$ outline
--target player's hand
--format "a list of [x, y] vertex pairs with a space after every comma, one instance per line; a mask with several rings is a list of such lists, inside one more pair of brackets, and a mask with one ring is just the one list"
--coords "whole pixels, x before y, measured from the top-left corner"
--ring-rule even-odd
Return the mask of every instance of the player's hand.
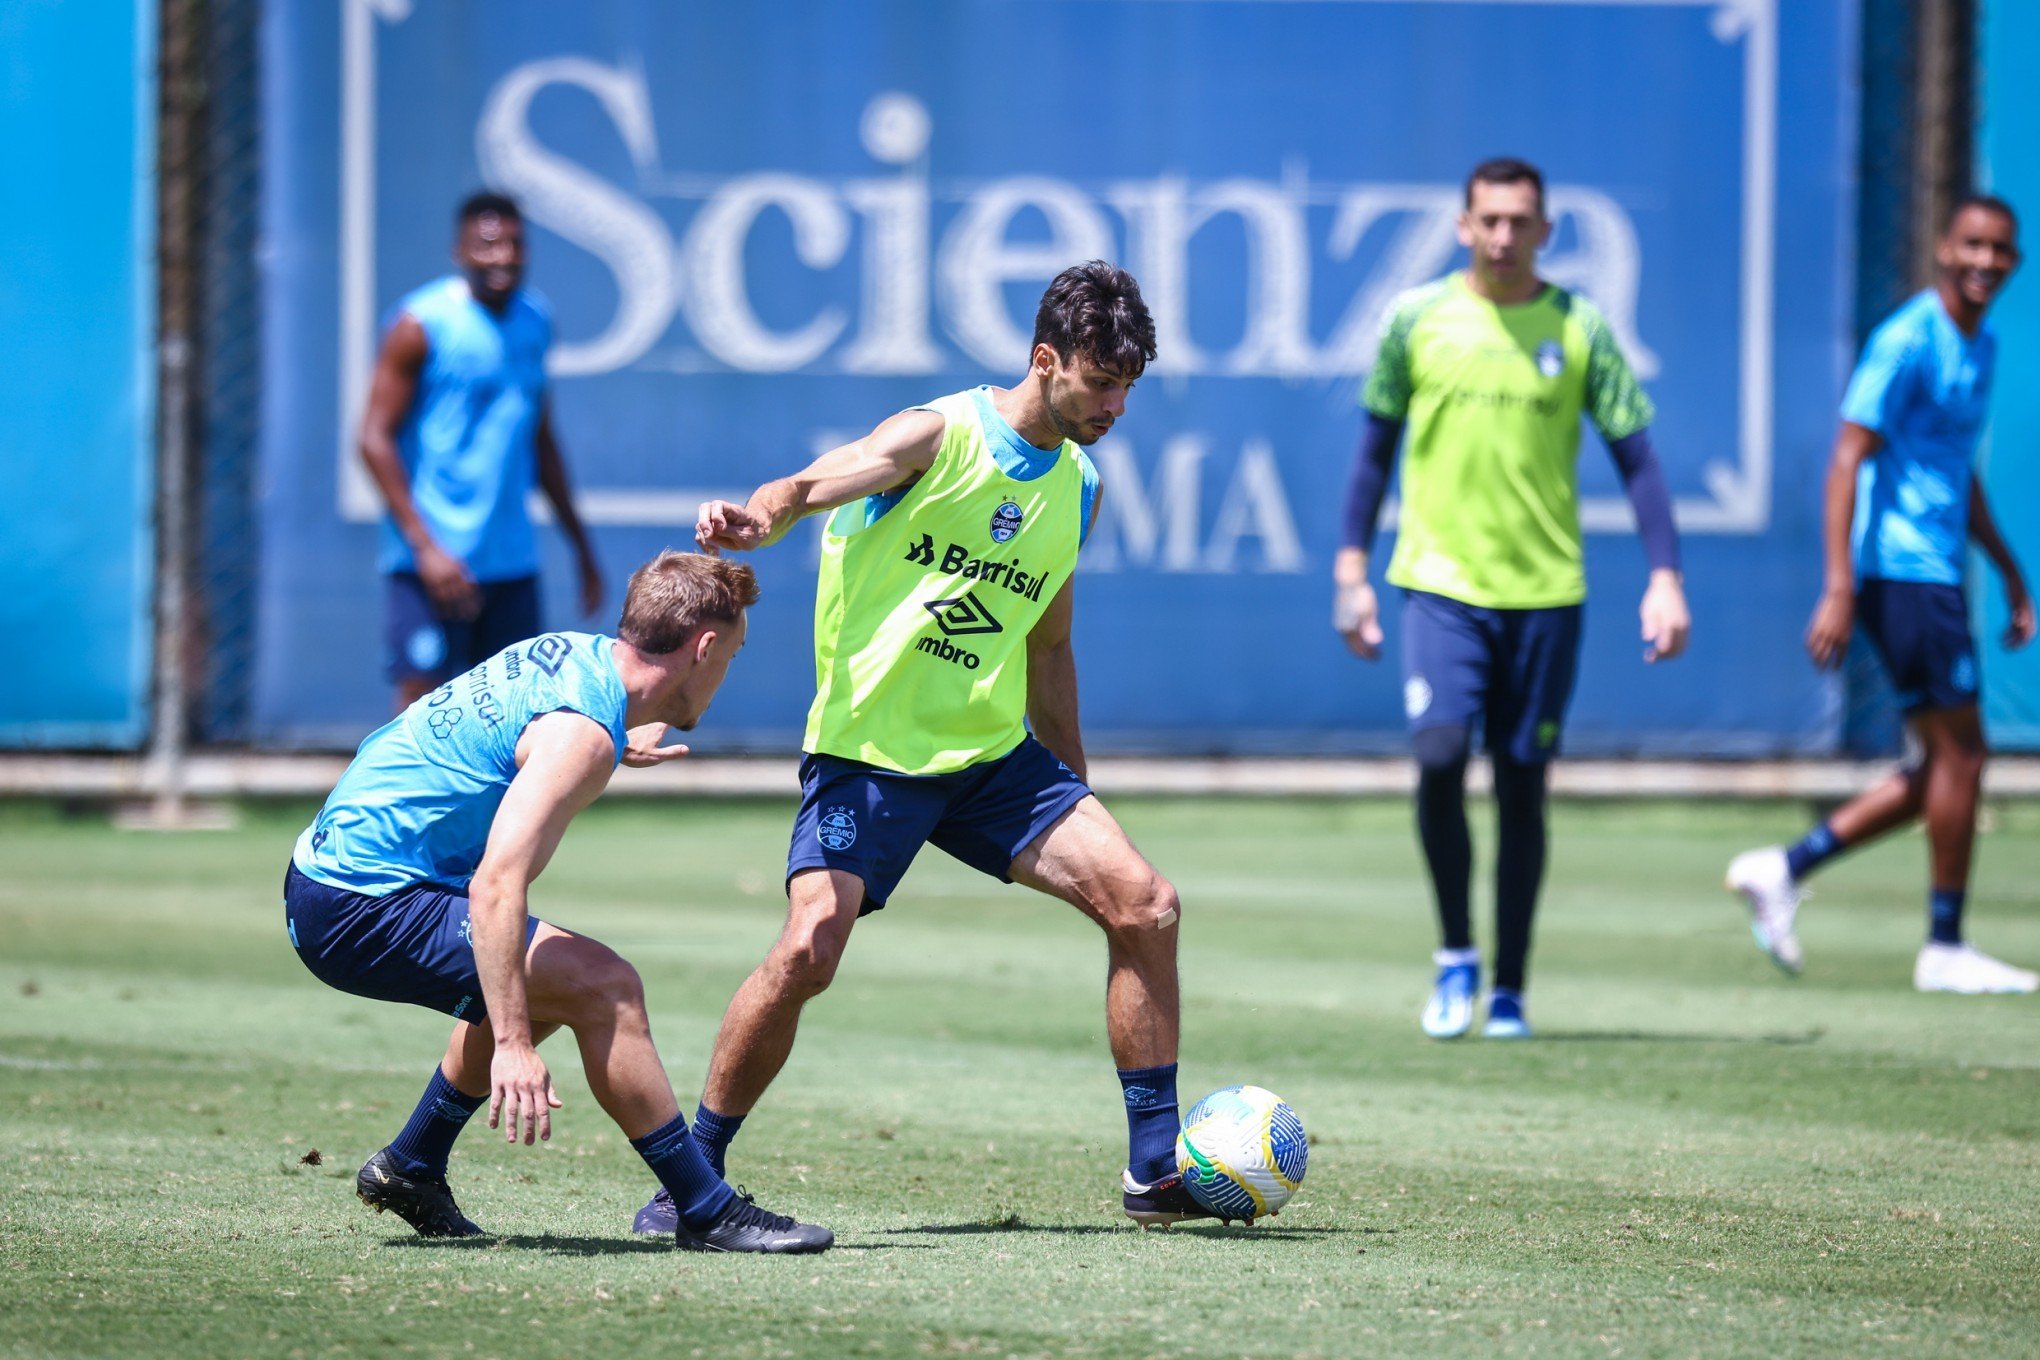
[[459, 621], [471, 621], [479, 615], [481, 604], [481, 590], [462, 562], [434, 544], [429, 544], [413, 553], [417, 572], [429, 598], [441, 618]]
[[698, 547], [707, 554], [718, 555], [723, 551], [745, 551], [761, 545], [769, 533], [770, 524], [749, 512], [745, 506], [722, 500], [712, 500], [700, 504], [695, 535]]
[[1652, 663], [1673, 659], [1685, 651], [1690, 636], [1691, 620], [1681, 581], [1675, 572], [1664, 570], [1653, 572], [1639, 609], [1645, 662]]
[[585, 617], [592, 616], [600, 609], [606, 590], [606, 584], [601, 569], [592, 552], [582, 554], [579, 564], [581, 614]]
[[520, 1118], [523, 1124], [523, 1141], [529, 1146], [535, 1138], [550, 1140], [550, 1111], [563, 1105], [554, 1092], [548, 1070], [533, 1046], [525, 1045], [497, 1047], [492, 1061], [489, 1127], [503, 1127], [507, 1142], [517, 1142]]
[[2003, 636], [2003, 645], [2008, 650], [2016, 650], [2030, 643], [2040, 629], [2040, 620], [2036, 620], [2035, 605], [2023, 581], [2013, 578], [2006, 581], [2006, 589], [2010, 618]]
[[1379, 620], [1379, 605], [1375, 590], [1364, 578], [1351, 584], [1335, 584], [1333, 624], [1356, 656], [1369, 661], [1379, 658], [1384, 637]]
[[630, 729], [626, 732], [627, 744], [621, 763], [631, 768], [649, 768], [687, 755], [690, 748], [683, 744], [664, 746], [660, 744], [670, 729], [668, 724], [655, 722]]
[[1851, 590], [1835, 591], [1829, 590], [1822, 595], [1806, 633], [1805, 644], [1810, 657], [1820, 669], [1838, 669], [1846, 654], [1853, 626], [1854, 594]]

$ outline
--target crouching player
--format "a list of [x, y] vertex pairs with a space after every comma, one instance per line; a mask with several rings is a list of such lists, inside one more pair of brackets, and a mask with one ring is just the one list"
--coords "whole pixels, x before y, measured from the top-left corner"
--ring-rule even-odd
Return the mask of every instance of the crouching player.
[[604, 945], [530, 916], [527, 895], [574, 816], [599, 796], [620, 760], [646, 766], [685, 752], [683, 747], [655, 749], [663, 727], [641, 732], [634, 752], [625, 732], [654, 724], [693, 729], [742, 645], [757, 586], [750, 568], [669, 550], [638, 570], [629, 584], [617, 638], [554, 632], [510, 648], [421, 698], [366, 739], [312, 825], [299, 837], [285, 883], [287, 926], [293, 946], [315, 977], [347, 993], [441, 1010], [457, 1020], [449, 1046], [404, 1130], [359, 1171], [356, 1192], [372, 1208], [392, 1210], [428, 1238], [480, 1234], [459, 1209], [444, 1178], [452, 1143], [483, 1100], [508, 1141], [550, 1137], [550, 1111], [561, 1106], [536, 1046], [562, 1025], [575, 1032], [593, 1094], [680, 1207], [676, 1244], [692, 1250], [788, 1253], [821, 1252], [834, 1242], [830, 1231], [764, 1211], [729, 1188], [690, 1135], [652, 1040], [641, 982], [632, 966]]

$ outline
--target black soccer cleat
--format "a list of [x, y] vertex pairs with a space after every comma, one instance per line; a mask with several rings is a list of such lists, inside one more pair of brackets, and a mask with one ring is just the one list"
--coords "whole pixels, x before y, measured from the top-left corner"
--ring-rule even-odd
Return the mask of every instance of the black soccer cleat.
[[1180, 1173], [1173, 1173], [1144, 1187], [1134, 1180], [1129, 1171], [1122, 1171], [1122, 1207], [1128, 1218], [1144, 1229], [1157, 1226], [1166, 1227], [1183, 1220], [1201, 1218], [1213, 1219], [1221, 1217], [1197, 1202], [1190, 1194]]
[[676, 1247], [683, 1250], [736, 1253], [811, 1254], [826, 1250], [835, 1242], [831, 1230], [807, 1224], [759, 1208], [748, 1193], [735, 1194], [721, 1217], [704, 1229], [694, 1230], [681, 1221], [674, 1230]]
[[356, 1191], [361, 1201], [379, 1213], [387, 1210], [398, 1215], [421, 1235], [428, 1238], [461, 1238], [485, 1235], [485, 1231], [466, 1217], [458, 1207], [444, 1178], [411, 1177], [396, 1169], [387, 1148], [373, 1155], [357, 1174]]

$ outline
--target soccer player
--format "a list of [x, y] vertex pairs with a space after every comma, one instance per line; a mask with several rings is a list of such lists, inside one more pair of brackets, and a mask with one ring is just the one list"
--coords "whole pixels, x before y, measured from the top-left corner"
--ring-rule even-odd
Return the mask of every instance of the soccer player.
[[633, 967], [607, 947], [530, 915], [528, 893], [574, 816], [600, 794], [621, 758], [642, 766], [683, 754], [685, 747], [656, 748], [667, 726], [688, 730], [700, 719], [742, 643], [757, 584], [748, 567], [669, 550], [632, 576], [616, 638], [554, 632], [503, 651], [416, 702], [366, 739], [315, 820], [298, 839], [284, 887], [291, 944], [315, 977], [344, 992], [444, 1011], [457, 1020], [449, 1046], [403, 1131], [362, 1167], [355, 1184], [364, 1203], [395, 1212], [425, 1237], [465, 1237], [482, 1231], [461, 1213], [444, 1178], [451, 1146], [482, 1101], [510, 1141], [549, 1137], [551, 1110], [561, 1106], [536, 1046], [562, 1025], [575, 1032], [593, 1094], [676, 1201], [676, 1244], [693, 1250], [804, 1253], [828, 1248], [830, 1232], [764, 1211], [731, 1191], [691, 1137], [652, 1041], [642, 986]]
[[1476, 725], [1485, 733], [1498, 812], [1495, 969], [1483, 1034], [1498, 1039], [1530, 1035], [1523, 999], [1531, 933], [1546, 856], [1546, 790], [1574, 683], [1585, 586], [1577, 497], [1577, 457], [1583, 411], [1606, 439], [1635, 512], [1651, 572], [1640, 610], [1646, 661], [1668, 660], [1684, 650], [1690, 628], [1671, 504], [1647, 431], [1654, 414], [1600, 313], [1587, 300], [1538, 278], [1535, 258], [1550, 234], [1541, 173], [1521, 160], [1497, 159], [1476, 166], [1467, 181], [1457, 236], [1470, 253], [1468, 268], [1396, 298], [1361, 400], [1368, 414], [1351, 482], [1335, 572], [1334, 624], [1356, 655], [1372, 662], [1384, 642], [1368, 564], [1379, 512], [1406, 425], [1399, 536], [1386, 578], [1404, 591], [1401, 650], [1404, 704], [1419, 771], [1415, 819], [1442, 929], [1434, 991], [1420, 1018], [1423, 1031], [1434, 1038], [1460, 1037], [1471, 1028], [1481, 972], [1469, 917], [1471, 842], [1464, 805], [1464, 777]]
[[1979, 673], [1963, 585], [1967, 547], [1972, 538], [1998, 569], [2010, 605], [2005, 647], [2022, 647], [2036, 634], [2035, 608], [2016, 560], [1999, 533], [1972, 461], [1986, 421], [1997, 347], [1984, 316], [2020, 260], [2015, 212], [2001, 199], [1976, 194], [1959, 203], [1936, 246], [1937, 282], [1906, 303], [1873, 332], [1845, 394], [1824, 495], [1825, 585], [1805, 639], [1814, 664], [1829, 669], [1841, 663], [1854, 626], [1860, 628], [1890, 675], [1916, 754], [1905, 766], [1848, 803], [1790, 847], [1748, 851], [1730, 863], [1726, 883], [1747, 898], [1756, 942], [1787, 972], [1798, 973], [1803, 959], [1794, 924], [1805, 878], [1832, 857], [1924, 817], [1929, 848], [1928, 938], [1915, 959], [1914, 984], [1918, 990], [1966, 993], [2035, 992], [2040, 976], [1987, 956], [1964, 942], [1963, 919], [1986, 743], [1979, 712]]
[[[818, 689], [804, 738], [803, 789], [787, 866], [789, 914], [779, 940], [734, 997], [722, 1022], [695, 1128], [715, 1164], [789, 1055], [803, 1005], [829, 986], [858, 917], [883, 908], [922, 845], [931, 844], [998, 880], [1019, 882], [1072, 904], [1103, 928], [1107, 946], [1106, 1022], [1129, 1123], [1129, 1160], [1121, 1184], [1124, 1211], [1143, 1227], [1202, 1215], [1175, 1174], [1178, 898], [1086, 786], [1071, 638], [1074, 564], [1098, 505], [1098, 476], [1084, 449], [1113, 427], [1155, 349], [1153, 324], [1130, 274], [1098, 260], [1062, 271], [1039, 302], [1028, 372], [1014, 388], [976, 387], [901, 412], [793, 475], [762, 485], [744, 505], [711, 500], [700, 509], [696, 541], [710, 552], [750, 551], [777, 543], [802, 516], [833, 510], [825, 526], [814, 632]], [[660, 1231], [673, 1209], [661, 1196], [640, 1212], [638, 1229]]]
[[513, 200], [482, 192], [459, 206], [454, 257], [460, 271], [419, 288], [402, 299], [379, 352], [359, 439], [360, 453], [388, 505], [378, 566], [387, 578], [386, 669], [400, 708], [509, 645], [540, 633], [537, 545], [526, 502], [535, 476], [578, 558], [581, 611], [592, 616], [603, 596], [604, 581], [571, 495], [565, 461], [551, 425], [544, 363], [553, 332], [545, 301], [521, 286], [525, 265], [524, 224]]

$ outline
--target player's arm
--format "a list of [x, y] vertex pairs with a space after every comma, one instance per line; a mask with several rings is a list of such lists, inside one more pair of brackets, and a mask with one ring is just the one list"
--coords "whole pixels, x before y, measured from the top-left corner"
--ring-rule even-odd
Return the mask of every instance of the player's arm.
[[1634, 514], [1649, 568], [1649, 581], [1639, 611], [1646, 662], [1669, 660], [1685, 650], [1691, 630], [1690, 612], [1683, 590], [1678, 537], [1673, 502], [1646, 427], [1607, 443]]
[[[1027, 714], [1036, 738], [1080, 779], [1088, 778], [1078, 716], [1077, 680], [1072, 641], [1074, 576], [1059, 589], [1027, 638]], [[1102, 483], [1094, 494], [1086, 537], [1096, 522], [1103, 498]]]
[[538, 480], [559, 525], [575, 551], [580, 579], [581, 607], [584, 615], [592, 615], [600, 606], [604, 591], [603, 577], [584, 526], [574, 502], [564, 457], [553, 428], [549, 400], [541, 404], [535, 436]]
[[1582, 407], [1607, 444], [1632, 507], [1649, 566], [1649, 578], [1638, 610], [1646, 663], [1672, 659], [1684, 651], [1690, 634], [1691, 620], [1680, 571], [1678, 539], [1671, 498], [1648, 434], [1656, 409], [1619, 348], [1612, 329], [1596, 308], [1582, 302], [1575, 311], [1586, 331], [1589, 353]]
[[1348, 485], [1342, 528], [1341, 546], [1334, 560], [1334, 625], [1354, 654], [1368, 661], [1379, 658], [1382, 641], [1378, 599], [1369, 579], [1369, 565], [1381, 509], [1392, 473], [1404, 422], [1368, 412]]
[[743, 505], [717, 500], [702, 504], [695, 537], [703, 551], [748, 550], [771, 545], [802, 517], [910, 483], [931, 468], [942, 442], [947, 420], [938, 413], [917, 408], [891, 416], [863, 438], [826, 452], [800, 472], [762, 485]]
[[1860, 468], [1883, 445], [1882, 437], [1873, 430], [1849, 420], [1843, 420], [1831, 454], [1823, 498], [1823, 591], [1806, 634], [1805, 644], [1812, 661], [1821, 668], [1838, 667], [1846, 653], [1853, 626], [1855, 590], [1851, 534]]
[[440, 548], [416, 507], [399, 448], [399, 433], [414, 404], [419, 377], [429, 356], [429, 340], [420, 322], [404, 313], [390, 329], [378, 354], [358, 441], [359, 453], [388, 507], [394, 525], [409, 546], [422, 584], [436, 607], [449, 617], [472, 618], [479, 608], [480, 590], [461, 562]]
[[559, 1107], [546, 1067], [534, 1048], [526, 988], [526, 931], [529, 887], [546, 866], [571, 819], [601, 792], [614, 768], [614, 749], [608, 733], [584, 715], [562, 711], [542, 715], [528, 726], [517, 744], [518, 769], [493, 819], [484, 854], [469, 887], [469, 909], [474, 957], [496, 1046], [491, 1071], [490, 1127], [504, 1126], [506, 1138], [515, 1142], [521, 1117], [525, 1143], [550, 1136], [550, 1109]]
[[1370, 554], [1399, 443], [1415, 388], [1410, 339], [1420, 311], [1407, 296], [1396, 301], [1385, 319], [1381, 339], [1360, 398], [1367, 415], [1348, 488], [1340, 550], [1334, 558], [1334, 626], [1357, 656], [1370, 661], [1379, 657], [1382, 640], [1378, 600], [1369, 578]]
[[1990, 559], [1998, 571], [2005, 590], [2010, 617], [2003, 641], [2007, 649], [2016, 649], [2032, 641], [2036, 631], [2035, 607], [2018, 563], [1995, 523], [1980, 477], [1971, 476], [1969, 515], [1970, 536]]

